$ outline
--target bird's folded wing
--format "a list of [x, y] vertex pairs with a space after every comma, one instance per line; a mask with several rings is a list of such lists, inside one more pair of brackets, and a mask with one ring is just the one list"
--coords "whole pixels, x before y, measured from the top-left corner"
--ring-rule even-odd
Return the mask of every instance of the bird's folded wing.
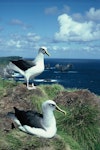
[[19, 68], [24, 71], [25, 71], [30, 68], [36, 65], [35, 64], [33, 61], [28, 61], [21, 59], [23, 60], [11, 61], [11, 62]]
[[19, 110], [18, 109], [14, 107], [15, 111], [15, 115], [21, 123], [23, 125], [27, 125], [31, 127], [39, 128], [43, 128], [43, 126], [41, 124], [41, 119], [43, 119], [43, 115], [35, 111], [30, 111], [32, 110], [27, 111]]
[[26, 112], [27, 120], [27, 126], [29, 123], [29, 126], [37, 128], [41, 128], [44, 129], [44, 128], [41, 123], [41, 119], [43, 119], [43, 115], [37, 112], [33, 111], [28, 111]]

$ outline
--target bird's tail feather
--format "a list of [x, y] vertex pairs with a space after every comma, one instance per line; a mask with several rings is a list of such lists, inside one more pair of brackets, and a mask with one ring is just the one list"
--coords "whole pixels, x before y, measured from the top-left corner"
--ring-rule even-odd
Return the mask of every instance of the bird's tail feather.
[[24, 76], [24, 71], [19, 68], [11, 62], [9, 64], [9, 68], [15, 71], [20, 73], [20, 74]]
[[20, 121], [19, 121], [13, 112], [8, 112], [7, 117], [11, 119], [13, 121], [19, 126], [21, 125]]
[[15, 107], [13, 107], [15, 111], [15, 114], [20, 112], [20, 110]]
[[7, 117], [13, 120], [16, 118], [14, 113], [12, 112], [8, 112]]

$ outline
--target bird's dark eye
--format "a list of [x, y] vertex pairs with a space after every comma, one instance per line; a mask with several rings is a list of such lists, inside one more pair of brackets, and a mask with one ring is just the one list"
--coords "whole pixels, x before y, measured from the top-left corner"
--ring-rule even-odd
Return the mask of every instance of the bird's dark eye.
[[54, 107], [56, 106], [53, 104], [49, 104], [49, 106]]
[[45, 49], [42, 48], [42, 53], [45, 54]]

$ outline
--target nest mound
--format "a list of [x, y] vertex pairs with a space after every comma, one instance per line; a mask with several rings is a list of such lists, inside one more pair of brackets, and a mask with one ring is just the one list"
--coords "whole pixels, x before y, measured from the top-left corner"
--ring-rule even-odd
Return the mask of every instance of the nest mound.
[[96, 95], [95, 94], [90, 92], [89, 90], [85, 89], [81, 90], [78, 90], [69, 92], [67, 91], [61, 91], [54, 100], [57, 104], [69, 107], [69, 106], [73, 106], [77, 104], [75, 103], [79, 103], [80, 105], [83, 104], [89, 104], [95, 106], [95, 105], [99, 107], [100, 107], [100, 98]]
[[6, 117], [8, 112], [13, 111], [13, 107], [17, 107], [17, 108], [26, 110], [35, 109], [34, 106], [35, 105], [32, 105], [31, 97], [34, 95], [43, 96], [43, 95], [42, 91], [38, 88], [35, 90], [27, 90], [26, 86], [21, 84], [22, 85], [19, 85], [13, 88], [13, 89], [11, 88], [7, 89], [3, 94], [3, 95], [0, 99], [0, 116], [1, 120], [0, 123], [0, 127], [2, 130], [6, 128], [7, 129], [12, 128], [10, 127], [11, 123], [10, 121], [9, 123], [9, 119]]

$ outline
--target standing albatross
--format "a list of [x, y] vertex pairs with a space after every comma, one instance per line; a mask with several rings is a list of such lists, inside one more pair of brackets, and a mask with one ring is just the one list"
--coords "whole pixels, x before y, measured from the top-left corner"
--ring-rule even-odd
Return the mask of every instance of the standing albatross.
[[20, 60], [14, 61], [10, 61], [9, 66], [9, 68], [15, 71], [21, 73], [19, 74], [23, 75], [27, 82], [27, 87], [30, 91], [32, 89], [36, 89], [36, 88], [32, 82], [32, 86], [30, 88], [29, 84], [29, 80], [32, 79], [33, 79], [44, 71], [44, 54], [47, 54], [49, 57], [49, 54], [46, 47], [41, 47], [39, 50], [38, 54], [34, 61], [27, 61], [22, 59]]
[[51, 100], [49, 100], [45, 101], [42, 105], [42, 114], [39, 113], [34, 111], [28, 110], [30, 111], [19, 110], [15, 107], [14, 106], [15, 113], [11, 112], [10, 112], [6, 115], [15, 122], [17, 123], [19, 129], [27, 133], [38, 136], [38, 137], [51, 138], [54, 136], [55, 136], [57, 130], [56, 125], [56, 121], [54, 116], [53, 111], [56, 109], [60, 111], [65, 114], [66, 114], [66, 112], [58, 107], [55, 102]]

